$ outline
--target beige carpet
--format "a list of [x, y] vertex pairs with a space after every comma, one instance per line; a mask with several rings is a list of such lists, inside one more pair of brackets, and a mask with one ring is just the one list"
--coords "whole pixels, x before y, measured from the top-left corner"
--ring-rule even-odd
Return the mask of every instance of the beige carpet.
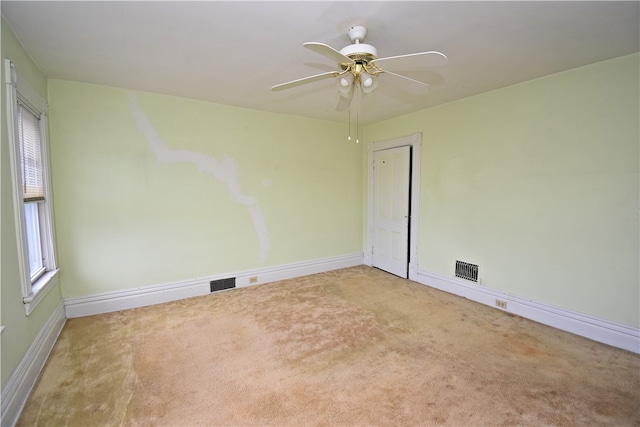
[[143, 308], [68, 321], [20, 418], [19, 426], [148, 426], [275, 425], [279, 426], [426, 425], [549, 425], [604, 426], [640, 425], [640, 356], [581, 338], [363, 266]]

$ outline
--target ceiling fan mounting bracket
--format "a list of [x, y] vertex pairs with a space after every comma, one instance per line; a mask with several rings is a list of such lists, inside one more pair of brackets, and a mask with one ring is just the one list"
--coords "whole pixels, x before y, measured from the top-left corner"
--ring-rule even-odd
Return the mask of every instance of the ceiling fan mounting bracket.
[[352, 43], [358, 44], [362, 42], [366, 36], [367, 32], [366, 28], [363, 26], [351, 26], [348, 32], [348, 35]]

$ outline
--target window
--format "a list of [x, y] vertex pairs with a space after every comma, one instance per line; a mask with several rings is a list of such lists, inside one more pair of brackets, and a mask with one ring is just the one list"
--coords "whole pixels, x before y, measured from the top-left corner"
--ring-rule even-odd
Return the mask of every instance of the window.
[[12, 63], [8, 59], [5, 63], [7, 91], [7, 115], [13, 171], [14, 189], [14, 199], [19, 259], [22, 274], [23, 300], [28, 315], [31, 311], [56, 282], [58, 272], [54, 251], [54, 237], [52, 223], [51, 196], [48, 163], [47, 129], [46, 112], [47, 103], [17, 74]]

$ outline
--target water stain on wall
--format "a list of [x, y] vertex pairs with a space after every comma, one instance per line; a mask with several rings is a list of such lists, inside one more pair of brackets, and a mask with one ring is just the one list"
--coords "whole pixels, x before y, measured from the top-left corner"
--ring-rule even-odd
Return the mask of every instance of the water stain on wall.
[[239, 172], [237, 164], [233, 158], [225, 154], [220, 160], [202, 153], [186, 150], [173, 150], [169, 148], [158, 134], [147, 116], [140, 106], [135, 93], [129, 93], [128, 97], [131, 109], [138, 129], [144, 136], [151, 150], [159, 161], [165, 163], [175, 163], [184, 162], [194, 164], [201, 173], [213, 175], [218, 180], [225, 184], [233, 200], [242, 205], [246, 206], [249, 212], [258, 237], [261, 251], [260, 262], [264, 261], [270, 250], [271, 246], [262, 211], [255, 197], [244, 194], [238, 180]]

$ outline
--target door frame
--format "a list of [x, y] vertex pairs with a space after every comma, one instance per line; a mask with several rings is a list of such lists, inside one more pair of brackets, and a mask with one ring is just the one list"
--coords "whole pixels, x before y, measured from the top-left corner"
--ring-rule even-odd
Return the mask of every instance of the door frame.
[[421, 133], [415, 133], [410, 135], [389, 140], [377, 142], [373, 142], [368, 145], [368, 167], [367, 220], [366, 247], [364, 253], [364, 264], [372, 267], [374, 235], [375, 231], [373, 227], [374, 207], [374, 193], [375, 195], [373, 164], [374, 152], [398, 147], [409, 146], [412, 148], [411, 152], [411, 174], [410, 181], [411, 189], [409, 197], [410, 202], [409, 239], [409, 255], [408, 278], [414, 281], [417, 277], [418, 269], [418, 249], [419, 219], [420, 171], [421, 149]]

